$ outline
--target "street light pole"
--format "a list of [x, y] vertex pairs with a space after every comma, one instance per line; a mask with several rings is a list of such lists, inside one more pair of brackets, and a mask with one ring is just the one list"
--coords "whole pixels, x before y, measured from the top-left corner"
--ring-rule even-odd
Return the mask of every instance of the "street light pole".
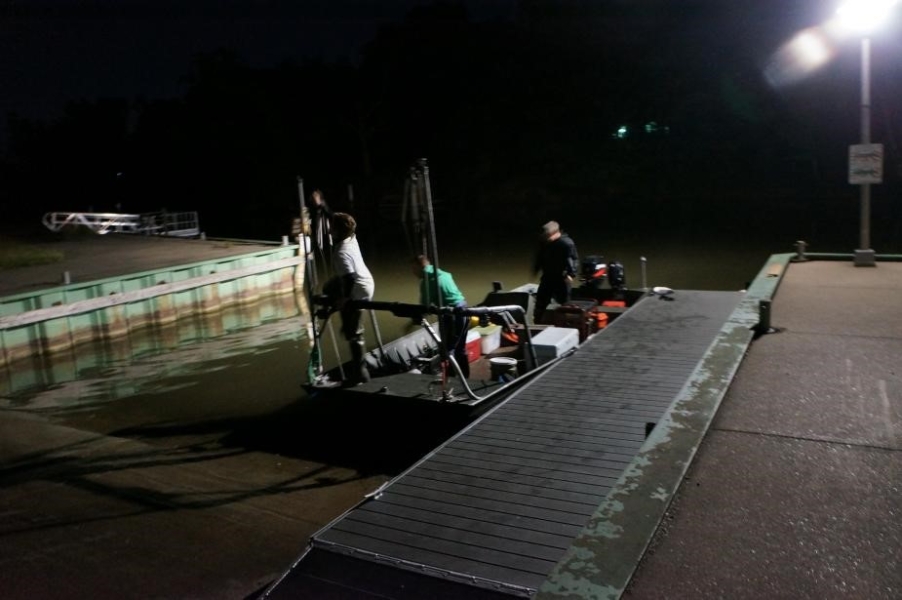
[[893, 10], [900, 0], [847, 0], [837, 8], [837, 19], [842, 26], [861, 34], [861, 144], [850, 146], [849, 183], [860, 185], [860, 248], [854, 251], [854, 266], [876, 266], [874, 250], [870, 248], [871, 190], [871, 183], [882, 183], [883, 148], [881, 144], [871, 144], [871, 114], [870, 34], [891, 17]]
[[[861, 183], [860, 188], [860, 248], [855, 250], [854, 257], [854, 266], [875, 266], [875, 251], [871, 249], [870, 234], [870, 206], [871, 194], [870, 183]], [[867, 36], [861, 39], [861, 144], [870, 144], [871, 124], [870, 113], [871, 109], [870, 90], [870, 40]]]

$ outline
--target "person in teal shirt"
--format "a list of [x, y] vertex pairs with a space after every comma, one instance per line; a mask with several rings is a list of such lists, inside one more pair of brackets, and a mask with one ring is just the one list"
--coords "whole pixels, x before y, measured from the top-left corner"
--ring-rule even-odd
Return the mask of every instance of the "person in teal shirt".
[[[427, 257], [421, 254], [415, 257], [412, 262], [413, 272], [420, 280], [420, 304], [427, 305], [440, 305], [444, 307], [467, 307], [465, 297], [456, 284], [451, 273], [438, 269], [437, 273], [440, 303], [435, 294], [435, 278], [436, 270]], [[451, 349], [464, 377], [469, 377], [470, 370], [466, 350], [466, 337], [469, 321], [465, 315], [444, 315], [439, 327], [442, 337], [452, 342]]]

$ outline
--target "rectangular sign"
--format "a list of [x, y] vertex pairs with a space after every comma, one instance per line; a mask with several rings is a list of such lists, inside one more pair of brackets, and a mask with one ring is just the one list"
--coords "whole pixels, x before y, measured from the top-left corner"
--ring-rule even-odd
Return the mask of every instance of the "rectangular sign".
[[882, 184], [883, 162], [883, 144], [858, 144], [849, 146], [849, 184]]

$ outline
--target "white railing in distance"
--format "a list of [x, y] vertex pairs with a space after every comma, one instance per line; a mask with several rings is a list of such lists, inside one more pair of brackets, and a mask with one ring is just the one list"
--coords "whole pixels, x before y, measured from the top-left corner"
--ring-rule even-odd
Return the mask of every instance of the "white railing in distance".
[[158, 211], [160, 212], [136, 214], [108, 213], [62, 212], [45, 213], [41, 221], [50, 231], [59, 232], [67, 228], [83, 227], [102, 235], [112, 232], [151, 235], [160, 235], [178, 237], [198, 237], [201, 235], [197, 211], [181, 212]]

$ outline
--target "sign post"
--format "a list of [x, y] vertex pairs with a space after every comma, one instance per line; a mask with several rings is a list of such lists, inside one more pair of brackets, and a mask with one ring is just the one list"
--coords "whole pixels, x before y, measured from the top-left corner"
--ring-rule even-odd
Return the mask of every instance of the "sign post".
[[860, 227], [860, 248], [855, 250], [854, 257], [855, 266], [876, 266], [875, 254], [870, 241], [870, 213], [871, 185], [882, 183], [883, 163], [883, 145], [869, 143], [869, 130], [862, 135], [864, 143], [849, 146], [849, 184], [861, 186]]
[[849, 183], [854, 185], [875, 184], [883, 184], [883, 144], [858, 144], [849, 146]]

